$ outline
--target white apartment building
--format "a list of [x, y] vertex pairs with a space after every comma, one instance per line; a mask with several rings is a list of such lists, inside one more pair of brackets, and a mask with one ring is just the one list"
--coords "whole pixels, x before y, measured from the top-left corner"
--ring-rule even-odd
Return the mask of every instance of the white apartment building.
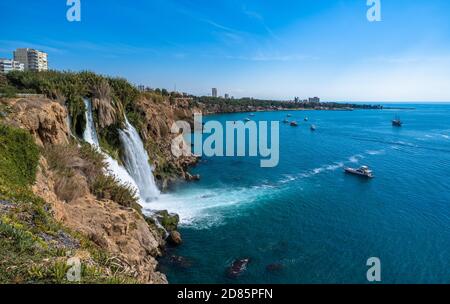
[[7, 73], [11, 71], [17, 70], [20, 71], [24, 71], [25, 67], [24, 64], [14, 60], [8, 59], [0, 59], [0, 73], [6, 74]]
[[38, 71], [44, 71], [48, 70], [48, 54], [34, 49], [26, 48], [18, 48], [14, 53], [14, 60], [24, 64], [25, 70]]

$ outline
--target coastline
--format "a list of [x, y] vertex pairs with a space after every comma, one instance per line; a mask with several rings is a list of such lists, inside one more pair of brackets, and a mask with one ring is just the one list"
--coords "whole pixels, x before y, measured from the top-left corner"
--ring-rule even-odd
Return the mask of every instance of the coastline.
[[[144, 216], [141, 209], [133, 199], [129, 189], [120, 186], [117, 180], [110, 180], [89, 170], [89, 166], [74, 167], [63, 158], [66, 153], [83, 162], [94, 163], [98, 157], [94, 151], [85, 151], [84, 133], [86, 128], [86, 97], [92, 102], [92, 127], [97, 130], [100, 149], [120, 165], [124, 165], [121, 143], [117, 141], [117, 130], [124, 129], [126, 116], [138, 133], [153, 168], [153, 174], [161, 191], [170, 190], [171, 184], [180, 181], [194, 182], [201, 177], [188, 172], [198, 163], [199, 158], [194, 156], [176, 158], [171, 152], [171, 142], [175, 135], [170, 132], [171, 125], [178, 120], [192, 122], [194, 113], [206, 113], [204, 115], [261, 112], [318, 110], [323, 111], [350, 110], [343, 105], [309, 104], [309, 108], [289, 103], [262, 101], [263, 106], [255, 106], [255, 100], [229, 101], [219, 99], [209, 99], [207, 103], [198, 102], [203, 98], [194, 99], [157, 94], [153, 92], [140, 93], [132, 85], [121, 79], [112, 79], [90, 73], [62, 73], [53, 71], [45, 73], [8, 73], [17, 89], [18, 96], [3, 96], [1, 100], [2, 124], [26, 130], [34, 139], [37, 146], [41, 149], [37, 177], [38, 185], [30, 185], [36, 195], [50, 205], [55, 220], [70, 229], [87, 237], [91, 243], [112, 255], [118, 255], [122, 261], [139, 269], [131, 278], [151, 283], [167, 283], [165, 276], [157, 271], [157, 258], [163, 255], [167, 244], [178, 245], [182, 243], [182, 237], [177, 230], [179, 217], [165, 210], [159, 211], [151, 218]], [[30, 88], [29, 78], [36, 79]], [[56, 92], [69, 92], [68, 97]], [[28, 91], [27, 95], [20, 95], [23, 89]], [[65, 185], [77, 187], [75, 192]], [[95, 178], [103, 179], [100, 184]], [[114, 195], [118, 192], [126, 195]], [[90, 84], [93, 78], [95, 85]], [[96, 172], [103, 171], [98, 167]]]

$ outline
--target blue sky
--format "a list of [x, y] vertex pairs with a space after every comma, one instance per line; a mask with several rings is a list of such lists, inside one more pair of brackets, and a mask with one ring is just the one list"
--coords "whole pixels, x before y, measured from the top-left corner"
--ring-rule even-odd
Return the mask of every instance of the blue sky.
[[99, 73], [124, 77], [135, 83], [172, 90], [176, 84], [178, 90], [200, 95], [210, 94], [211, 87], [217, 87], [222, 96], [225, 92], [237, 97], [250, 96], [262, 98], [289, 99], [294, 97], [320, 96], [325, 100], [350, 101], [450, 101], [450, 0], [381, 0], [382, 22], [369, 23], [366, 18], [366, 0], [250, 0], [246, 1], [228, 0], [119, 0], [115, 1], [81, 0], [81, 22], [69, 23], [66, 19], [66, 0], [3, 0], [0, 4], [0, 57], [11, 57], [15, 47], [34, 47], [48, 52], [51, 68], [62, 70], [92, 70]]

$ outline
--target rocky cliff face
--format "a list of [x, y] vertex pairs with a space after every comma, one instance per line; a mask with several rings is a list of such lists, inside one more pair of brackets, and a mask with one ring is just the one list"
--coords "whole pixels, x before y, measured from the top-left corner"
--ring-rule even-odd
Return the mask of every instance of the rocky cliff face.
[[[83, 235], [96, 244], [107, 251], [125, 267], [125, 271], [141, 282], [146, 283], [168, 283], [165, 275], [156, 271], [157, 263], [156, 258], [160, 255], [164, 241], [160, 232], [156, 227], [148, 224], [141, 213], [137, 210], [122, 206], [110, 200], [98, 200], [90, 192], [86, 181], [77, 184], [83, 185], [78, 190], [77, 198], [70, 201], [63, 201], [55, 192], [55, 186], [57, 182], [57, 176], [50, 168], [47, 160], [41, 156], [35, 184], [32, 188], [34, 193], [50, 204], [53, 217], [65, 226]], [[57, 103], [45, 98], [28, 98], [24, 99], [10, 99], [1, 101], [8, 109], [8, 114], [5, 119], [5, 123], [28, 130], [34, 137], [37, 143], [42, 147], [50, 145], [68, 145], [70, 141], [69, 132], [66, 121], [67, 114], [65, 108]], [[98, 106], [109, 120], [108, 108], [99, 101]], [[73, 178], [83, 180], [84, 176], [72, 177]], [[161, 128], [156, 134], [162, 135]], [[163, 128], [162, 122], [158, 127]]]
[[42, 146], [46, 143], [51, 144], [68, 144], [68, 127], [66, 122], [67, 114], [66, 109], [59, 104], [48, 99], [42, 98], [20, 98], [18, 99], [9, 99], [3, 102], [8, 108], [9, 114], [6, 120], [12, 124], [12, 125], [29, 130], [36, 140], [37, 144]]

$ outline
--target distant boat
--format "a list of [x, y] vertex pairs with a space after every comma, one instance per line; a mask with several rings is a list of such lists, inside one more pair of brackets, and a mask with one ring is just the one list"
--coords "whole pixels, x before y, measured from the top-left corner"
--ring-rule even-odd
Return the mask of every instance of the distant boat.
[[307, 118], [306, 116], [304, 119], [305, 122], [309, 120], [308, 116]]
[[356, 175], [369, 178], [373, 178], [374, 177], [372, 169], [371, 171], [368, 166], [363, 166], [357, 169], [351, 168], [345, 168], [345, 172], [347, 173]]
[[316, 126], [315, 125], [311, 125], [310, 127], [311, 131], [316, 131]]
[[256, 115], [253, 113], [250, 114], [251, 118], [252, 117]]
[[298, 123], [295, 121], [293, 121], [289, 124], [294, 127], [298, 127]]
[[252, 121], [248, 118], [245, 118], [244, 121], [247, 122]]
[[285, 115], [288, 117], [292, 117], [292, 115], [290, 114]]
[[287, 124], [288, 122], [289, 124], [289, 120], [285, 119], [284, 118], [283, 123]]
[[393, 121], [392, 119], [392, 125], [395, 127], [402, 127], [402, 123], [403, 124], [399, 117], [397, 115]]

